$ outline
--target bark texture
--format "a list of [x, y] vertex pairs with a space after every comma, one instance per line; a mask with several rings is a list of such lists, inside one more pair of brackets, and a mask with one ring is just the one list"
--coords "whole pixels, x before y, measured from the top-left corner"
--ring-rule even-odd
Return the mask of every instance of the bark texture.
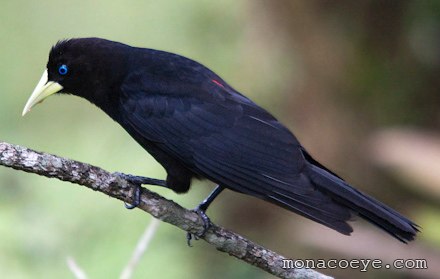
[[[45, 153], [0, 141], [0, 165], [23, 171], [61, 180], [84, 186], [91, 189], [128, 203], [132, 201], [135, 185], [113, 174], [95, 166]], [[327, 276], [310, 269], [282, 269], [284, 257], [249, 240], [233, 232], [213, 224], [202, 238], [218, 250], [242, 260], [280, 278], [331, 278]], [[138, 208], [161, 220], [193, 234], [198, 234], [203, 231], [203, 220], [194, 212], [184, 208], [174, 202], [142, 187], [141, 202]]]

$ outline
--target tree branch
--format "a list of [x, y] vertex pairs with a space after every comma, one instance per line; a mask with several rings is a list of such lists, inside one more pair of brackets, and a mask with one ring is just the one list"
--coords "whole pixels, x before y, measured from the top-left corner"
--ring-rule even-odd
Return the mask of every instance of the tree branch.
[[[78, 184], [128, 203], [132, 202], [132, 195], [135, 188], [131, 183], [98, 167], [72, 160], [67, 159], [41, 152], [37, 152], [27, 148], [0, 141], [0, 165], [23, 171]], [[284, 257], [253, 242], [237, 234], [213, 224], [202, 238], [218, 250], [242, 260], [280, 278], [331, 278], [310, 269], [282, 269]], [[203, 223], [200, 217], [194, 212], [184, 208], [174, 202], [144, 188], [141, 195], [141, 204], [137, 207], [161, 220], [193, 234], [198, 234], [203, 231]]]

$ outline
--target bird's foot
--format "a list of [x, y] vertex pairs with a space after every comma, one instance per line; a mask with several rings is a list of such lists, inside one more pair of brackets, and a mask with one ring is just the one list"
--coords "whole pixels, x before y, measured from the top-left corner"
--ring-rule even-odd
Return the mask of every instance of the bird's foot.
[[124, 202], [126, 208], [129, 209], [133, 209], [137, 207], [141, 202], [141, 193], [142, 189], [141, 185], [145, 184], [162, 186], [166, 187], [166, 182], [163, 180], [155, 179], [146, 177], [138, 176], [117, 172], [113, 173], [123, 179], [128, 181], [136, 186], [136, 188], [134, 191], [133, 198], [133, 202], [130, 204]]
[[159, 186], [166, 187], [166, 181], [163, 180], [146, 177], [132, 175], [119, 172], [115, 172], [114, 174], [125, 180], [126, 180], [135, 185], [136, 185], [136, 188], [133, 197], [133, 203], [129, 204], [125, 203], [125, 207], [128, 209], [134, 209], [140, 204], [141, 200], [140, 201], [141, 193], [141, 185], [146, 184], [151, 185], [155, 185]]
[[200, 238], [204, 236], [207, 231], [210, 227], [211, 226], [211, 222], [209, 218], [205, 212], [205, 208], [204, 210], [201, 205], [198, 205], [193, 211], [197, 213], [201, 218], [203, 222], [203, 230], [202, 232], [198, 234], [194, 234], [187, 232], [186, 239], [187, 239], [187, 243], [189, 247], [192, 247], [191, 242], [192, 239], [198, 240]]
[[126, 174], [118, 172], [115, 172], [114, 175], [118, 176], [123, 179], [126, 180], [135, 185], [135, 189], [133, 193], [133, 201], [130, 205], [126, 202], [124, 202], [125, 208], [130, 210], [135, 208], [140, 204], [141, 200], [140, 201], [141, 191], [141, 186], [143, 181], [144, 183], [143, 177]]

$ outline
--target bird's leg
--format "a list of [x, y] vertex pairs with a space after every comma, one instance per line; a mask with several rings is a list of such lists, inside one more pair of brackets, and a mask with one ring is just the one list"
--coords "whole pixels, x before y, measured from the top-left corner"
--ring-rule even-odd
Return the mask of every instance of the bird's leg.
[[[209, 228], [210, 226], [210, 220], [208, 216], [206, 215], [206, 211], [210, 205], [214, 200], [224, 189], [224, 187], [220, 185], [217, 185], [214, 190], [210, 193], [208, 197], [203, 200], [194, 210], [202, 219], [203, 221], [203, 229], [202, 233], [198, 235], [194, 235], [194, 239], [198, 240], [198, 238], [203, 236]], [[191, 246], [191, 241], [193, 237], [193, 235], [192, 234], [188, 232], [186, 237], [187, 239], [188, 246]]]
[[113, 173], [117, 176], [121, 177], [121, 178], [130, 182], [134, 184], [143, 185], [143, 184], [154, 185], [158, 186], [167, 187], [166, 185], [166, 181], [164, 180], [156, 179], [147, 177], [131, 175], [118, 172]]
[[133, 209], [137, 207], [140, 203], [141, 191], [141, 185], [146, 184], [151, 185], [155, 185], [159, 186], [166, 187], [166, 181], [152, 178], [131, 175], [118, 172], [114, 173], [114, 174], [136, 185], [136, 188], [133, 196], [133, 200], [132, 204], [129, 204], [125, 203], [125, 207], [128, 209]]

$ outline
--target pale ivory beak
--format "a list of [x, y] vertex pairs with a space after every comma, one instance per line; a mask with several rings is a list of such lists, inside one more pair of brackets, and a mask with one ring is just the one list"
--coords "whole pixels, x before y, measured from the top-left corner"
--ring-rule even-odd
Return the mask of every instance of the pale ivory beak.
[[41, 102], [46, 98], [53, 94], [58, 92], [62, 90], [64, 88], [59, 83], [51, 81], [48, 81], [48, 76], [47, 69], [46, 69], [43, 74], [40, 80], [32, 93], [25, 106], [23, 110], [22, 115], [23, 116], [30, 111], [32, 107]]

